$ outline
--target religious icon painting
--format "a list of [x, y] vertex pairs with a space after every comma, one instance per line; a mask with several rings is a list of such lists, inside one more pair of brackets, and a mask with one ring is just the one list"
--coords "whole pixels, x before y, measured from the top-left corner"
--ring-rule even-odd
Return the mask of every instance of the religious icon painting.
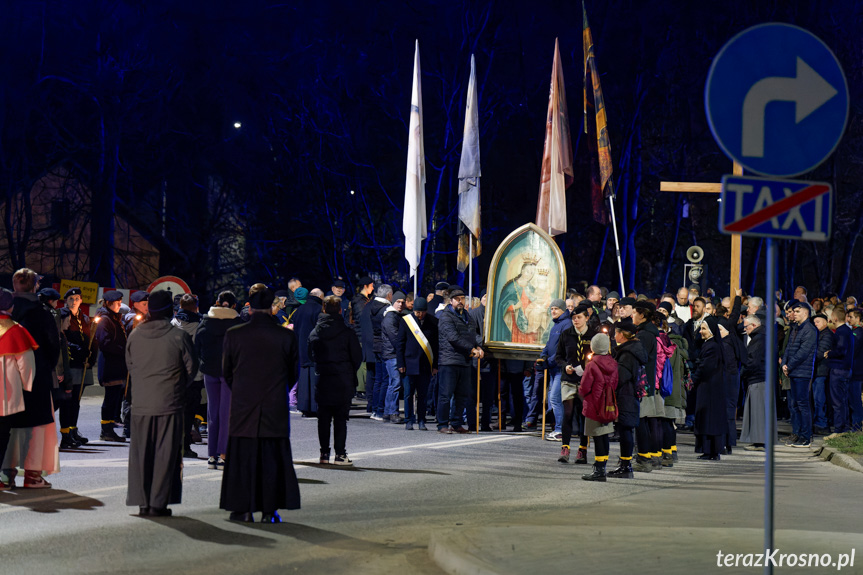
[[547, 342], [553, 322], [549, 309], [552, 299], [565, 298], [566, 286], [566, 273], [562, 253], [553, 238], [532, 222], [513, 231], [497, 248], [490, 267], [487, 292], [488, 296], [485, 318], [486, 345], [496, 357], [529, 359], [537, 356]]

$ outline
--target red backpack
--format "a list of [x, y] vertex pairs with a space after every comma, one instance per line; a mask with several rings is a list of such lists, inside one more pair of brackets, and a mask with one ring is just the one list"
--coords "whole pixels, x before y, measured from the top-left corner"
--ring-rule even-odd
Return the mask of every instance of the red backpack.
[[603, 411], [602, 418], [597, 420], [600, 424], [607, 424], [613, 422], [618, 418], [619, 412], [615, 392], [610, 386], [606, 385], [603, 390], [601, 397], [601, 404], [603, 407]]

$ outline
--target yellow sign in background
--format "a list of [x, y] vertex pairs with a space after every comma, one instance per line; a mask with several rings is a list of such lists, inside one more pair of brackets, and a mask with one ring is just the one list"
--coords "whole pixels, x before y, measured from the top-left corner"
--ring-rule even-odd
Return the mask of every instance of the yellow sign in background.
[[99, 289], [98, 283], [94, 282], [85, 282], [62, 279], [60, 285], [60, 294], [65, 295], [66, 291], [74, 287], [80, 288], [82, 292], [82, 299], [84, 304], [95, 304], [97, 301], [98, 287]]

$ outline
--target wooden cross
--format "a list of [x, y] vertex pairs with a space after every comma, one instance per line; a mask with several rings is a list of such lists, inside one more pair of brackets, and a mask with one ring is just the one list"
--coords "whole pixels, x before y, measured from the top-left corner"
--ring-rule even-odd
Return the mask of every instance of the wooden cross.
[[[660, 182], [660, 191], [665, 192], [713, 193], [716, 194], [721, 194], [721, 183], [674, 182]], [[732, 297], [740, 287], [740, 279], [742, 248], [742, 236], [738, 234], [732, 234], [731, 239], [730, 291]], [[733, 164], [733, 175], [742, 175], [743, 171], [742, 166], [735, 161]]]

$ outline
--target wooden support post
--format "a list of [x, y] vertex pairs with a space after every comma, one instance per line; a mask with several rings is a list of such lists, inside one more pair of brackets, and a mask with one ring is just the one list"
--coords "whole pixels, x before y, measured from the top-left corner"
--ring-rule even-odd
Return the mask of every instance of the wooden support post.
[[499, 358], [498, 363], [498, 413], [499, 427], [499, 431], [503, 431], [503, 417], [501, 395], [501, 361]]
[[545, 441], [546, 414], [547, 408], [547, 393], [548, 389], [547, 386], [548, 370], [544, 368], [543, 373], [543, 395], [542, 418], [541, 439]]
[[[732, 234], [731, 240], [730, 278], [729, 283], [730, 291], [729, 295], [733, 297], [736, 292], [740, 287], [741, 281], [742, 237], [738, 234]], [[717, 183], [681, 182], [660, 182], [660, 191], [666, 192], [687, 193], [702, 193], [721, 194], [721, 184]], [[741, 165], [734, 161], [732, 171], [734, 175], [743, 175], [743, 169]]]
[[479, 434], [480, 428], [480, 379], [481, 363], [481, 359], [477, 358], [477, 383], [476, 406], [476, 433]]

